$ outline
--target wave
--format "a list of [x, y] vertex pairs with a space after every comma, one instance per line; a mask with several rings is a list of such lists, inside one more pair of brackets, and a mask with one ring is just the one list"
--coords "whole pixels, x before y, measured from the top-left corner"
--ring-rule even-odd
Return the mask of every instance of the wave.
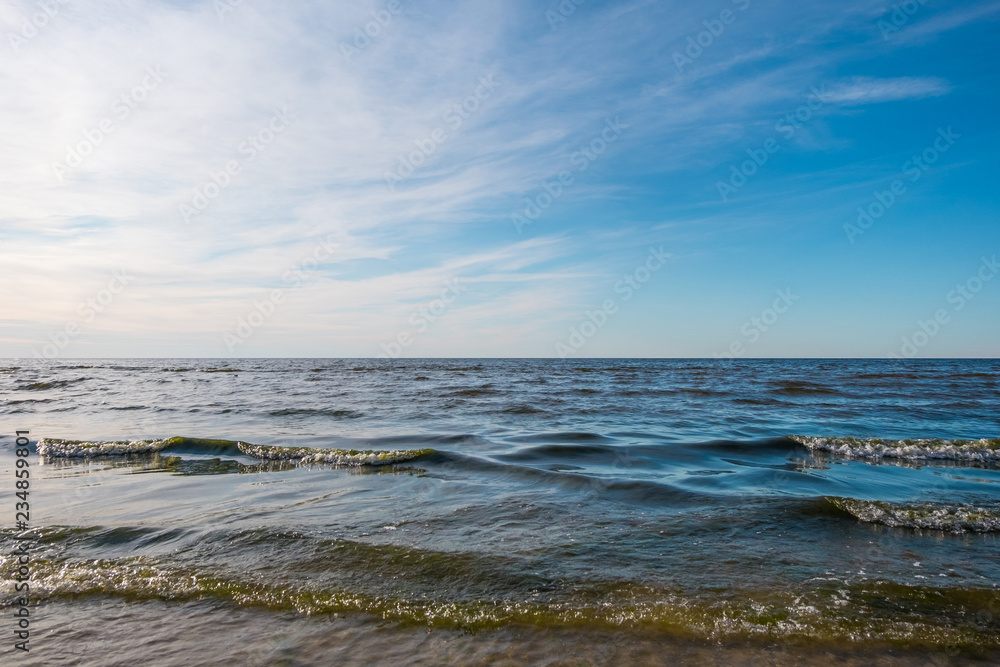
[[812, 450], [824, 451], [847, 458], [856, 458], [878, 460], [885, 458], [892, 458], [906, 460], [945, 460], [993, 464], [1000, 462], [1000, 439], [960, 440], [921, 439], [894, 440], [875, 438], [832, 437], [815, 437], [791, 435], [790, 439]]
[[286, 408], [272, 411], [268, 413], [271, 416], [327, 416], [350, 419], [359, 418], [364, 416], [362, 412], [352, 410], [336, 409], [321, 409], [299, 408]]
[[1000, 507], [987, 508], [964, 504], [948, 504], [928, 502], [920, 503], [892, 503], [881, 501], [871, 501], [849, 498], [827, 497], [827, 501], [837, 508], [865, 522], [882, 524], [886, 526], [938, 530], [954, 533], [977, 533], [1000, 532]]
[[484, 385], [483, 387], [462, 389], [453, 391], [444, 395], [448, 397], [463, 398], [474, 398], [484, 396], [491, 396], [499, 393], [496, 389], [492, 389], [490, 385]]
[[[717, 390], [701, 388], [681, 388], [676, 390], [659, 390], [654, 394], [659, 395], [668, 395], [672, 393], [679, 393], [693, 396], [708, 397], [722, 397], [731, 396], [732, 392], [727, 390]], [[651, 395], [652, 392], [642, 391], [640, 395]]]
[[167, 440], [97, 441], [84, 441], [42, 438], [37, 442], [37, 453], [41, 456], [59, 458], [78, 458], [150, 453], [161, 451], [167, 444]]
[[174, 437], [157, 440], [103, 441], [86, 441], [45, 438], [38, 441], [37, 451], [40, 456], [55, 458], [84, 458], [146, 454], [156, 454], [166, 451], [185, 451], [201, 454], [244, 454], [265, 461], [285, 461], [298, 465], [326, 464], [343, 467], [378, 466], [408, 461], [434, 453], [434, 449], [404, 450], [360, 450], [296, 448], [254, 445], [237, 441], [217, 440]]
[[507, 439], [511, 442], [516, 442], [533, 443], [540, 442], [544, 443], [551, 442], [581, 443], [586, 442], [599, 443], [610, 442], [614, 442], [615, 439], [601, 434], [589, 432], [553, 432], [534, 435], [513, 436]]
[[522, 449], [512, 453], [501, 454], [496, 457], [506, 461], [529, 462], [540, 462], [574, 460], [584, 460], [599, 463], [611, 463], [628, 454], [629, 450], [609, 445], [601, 445], [597, 444], [587, 445], [564, 444], [560, 445], [539, 445]]
[[62, 388], [83, 381], [89, 380], [91, 378], [79, 378], [74, 380], [57, 380], [46, 382], [37, 382], [17, 387], [18, 390], [37, 391]]
[[858, 379], [886, 379], [898, 381], [898, 380], [911, 379], [919, 380], [925, 379], [929, 376], [915, 373], [861, 373], [853, 376]]
[[838, 394], [842, 392], [832, 388], [807, 382], [793, 381], [788, 381], [782, 383], [773, 389], [773, 393], [788, 395], [823, 395]]
[[743, 397], [733, 399], [734, 403], [753, 405], [761, 405], [776, 406], [787, 405], [785, 402], [777, 399], [764, 397], [757, 397], [741, 398]]
[[[518, 453], [500, 454], [493, 458], [482, 458], [449, 451], [436, 451], [428, 461], [438, 465], [437, 469], [428, 466], [427, 476], [449, 475], [453, 471], [485, 474], [495, 480], [520, 478], [533, 484], [562, 488], [571, 491], [633, 505], [676, 506], [703, 503], [708, 494], [701, 490], [687, 490], [664, 480], [632, 479], [594, 474], [573, 464], [568, 468], [563, 464], [598, 461], [614, 463], [613, 448], [587, 447], [556, 448], [548, 449], [550, 455], [530, 449]], [[629, 465], [640, 466], [642, 461], [629, 461]], [[552, 452], [564, 453], [564, 457], [551, 456]]]
[[508, 405], [492, 412], [502, 414], [548, 414], [547, 410], [537, 408], [527, 404], [520, 403], [518, 404]]
[[[318, 541], [304, 535], [264, 531], [216, 536], [209, 544], [253, 556], [236, 567], [204, 566], [184, 555], [67, 558], [58, 548], [61, 544], [88, 542], [101, 548], [128, 544], [174, 546], [183, 551], [191, 536], [180, 530], [155, 531], [148, 528], [48, 528], [39, 537], [44, 547], [32, 564], [31, 597], [37, 601], [109, 596], [131, 602], [154, 600], [176, 602], [212, 600], [240, 607], [306, 615], [371, 614], [387, 621], [477, 631], [503, 627], [654, 628], [709, 640], [752, 638], [768, 640], [805, 639], [855, 643], [905, 642], [910, 645], [982, 648], [1000, 646], [996, 622], [991, 615], [969, 615], [969, 610], [994, 608], [1000, 601], [1000, 590], [899, 584], [878, 580], [847, 582], [809, 581], [785, 591], [745, 587], [718, 594], [708, 590], [698, 593], [618, 579], [552, 579], [531, 570], [522, 558], [427, 550], [395, 545], [376, 545], [346, 540]], [[0, 556], [0, 608], [15, 604], [16, 558], [7, 548]], [[279, 552], [287, 565], [282, 576], [273, 575], [274, 558]], [[12, 532], [5, 528], [0, 536], [8, 540]]]
[[381, 451], [375, 450], [348, 450], [338, 449], [334, 450], [250, 445], [240, 442], [237, 446], [241, 452], [259, 459], [277, 461], [294, 461], [301, 465], [320, 464], [330, 464], [338, 466], [388, 465], [411, 460], [434, 453], [434, 449]]

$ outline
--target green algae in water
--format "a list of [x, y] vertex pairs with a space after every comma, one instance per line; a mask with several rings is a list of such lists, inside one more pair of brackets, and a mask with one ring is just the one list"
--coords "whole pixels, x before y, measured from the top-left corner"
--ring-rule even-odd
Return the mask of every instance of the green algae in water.
[[[910, 647], [957, 647], [975, 650], [1000, 647], [1000, 620], [974, 611], [1000, 607], [1000, 590], [956, 589], [903, 585], [880, 581], [808, 587], [792, 592], [736, 591], [724, 598], [705, 599], [642, 586], [621, 585], [589, 591], [579, 585], [540, 600], [523, 591], [494, 599], [479, 599], [435, 589], [424, 594], [329, 587], [303, 581], [275, 581], [273, 577], [231, 575], [218, 569], [204, 570], [173, 566], [151, 557], [127, 557], [80, 562], [39, 559], [35, 564], [33, 595], [41, 599], [73, 599], [92, 596], [114, 596], [131, 602], [158, 600], [181, 602], [206, 599], [222, 600], [238, 606], [312, 615], [364, 613], [407, 625], [461, 629], [474, 632], [508, 626], [653, 629], [676, 635], [716, 641], [732, 639], [799, 640], [862, 645], [887, 643]], [[16, 564], [5, 554], [0, 569], [4, 579], [11, 578]]]

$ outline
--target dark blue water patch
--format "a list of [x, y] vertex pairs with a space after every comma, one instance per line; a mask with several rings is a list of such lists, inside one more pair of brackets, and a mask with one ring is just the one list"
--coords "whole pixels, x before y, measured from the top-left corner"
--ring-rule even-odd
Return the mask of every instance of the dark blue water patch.
[[569, 461], [571, 460], [604, 463], [612, 462], [619, 456], [625, 455], [629, 450], [608, 445], [542, 445], [524, 449], [508, 454], [498, 454], [497, 458], [508, 461], [525, 462]]
[[769, 406], [774, 406], [787, 405], [787, 403], [778, 399], [766, 397], [733, 397], [733, 402], [737, 404]]
[[800, 381], [780, 381], [773, 384], [772, 393], [794, 396], [829, 395], [842, 394], [841, 390], [837, 388], [821, 385], [812, 382]]
[[687, 387], [677, 390], [677, 393], [685, 394], [689, 396], [702, 397], [721, 397], [730, 395], [729, 391], [721, 389], [694, 388]]
[[703, 452], [716, 452], [722, 454], [731, 455], [735, 453], [743, 453], [755, 456], [778, 456], [783, 457], [795, 454], [804, 454], [809, 451], [806, 447], [787, 437], [777, 437], [752, 440], [719, 440], [700, 443], [689, 443], [677, 445], [679, 447], [687, 448]]
[[24, 391], [42, 391], [59, 389], [71, 386], [77, 383], [86, 381], [92, 378], [83, 377], [82, 378], [59, 380], [53, 380], [45, 382], [35, 382], [15, 387], [15, 390]]
[[541, 433], [511, 437], [507, 439], [510, 442], [536, 443], [551, 442], [558, 442], [556, 443], [568, 442], [572, 443], [579, 442], [590, 442], [595, 443], [610, 442], [614, 442], [615, 438], [597, 433], [585, 432], [552, 432], [550, 433]]
[[513, 404], [500, 407], [497, 410], [502, 414], [525, 415], [539, 415], [550, 414], [547, 410], [538, 407], [525, 404]]
[[484, 385], [480, 387], [460, 388], [445, 388], [444, 396], [455, 398], [475, 398], [493, 396], [502, 393], [490, 385]]
[[909, 379], [916, 380], [922, 380], [927, 379], [928, 376], [924, 374], [906, 373], [859, 373], [853, 376], [856, 379], [867, 379], [890, 380], [896, 381]]
[[321, 409], [317, 408], [283, 408], [285, 409], [273, 410], [267, 414], [276, 417], [310, 417], [314, 416], [325, 417], [332, 417], [338, 419], [356, 419], [365, 416], [362, 412], [351, 410], [325, 408]]
[[629, 440], [640, 442], [650, 442], [654, 443], [661, 442], [670, 442], [678, 440], [673, 434], [669, 433], [642, 431], [613, 431], [606, 434], [610, 437], [620, 441]]
[[695, 502], [705, 502], [707, 495], [695, 491], [677, 488], [665, 480], [621, 479], [594, 474], [589, 470], [578, 466], [573, 469], [514, 464], [509, 456], [503, 462], [493, 459], [448, 452], [439, 452], [420, 459], [419, 465], [425, 469], [424, 476], [451, 478], [471, 475], [484, 476], [483, 482], [490, 485], [502, 485], [513, 481], [517, 483], [560, 490], [564, 493], [578, 493], [585, 497], [596, 497], [637, 506], [652, 503], [662, 506], [676, 506]]

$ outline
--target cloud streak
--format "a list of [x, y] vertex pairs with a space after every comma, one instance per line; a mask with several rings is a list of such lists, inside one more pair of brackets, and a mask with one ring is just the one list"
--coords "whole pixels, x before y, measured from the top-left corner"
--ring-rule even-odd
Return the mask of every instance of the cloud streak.
[[946, 80], [934, 77], [903, 77], [883, 79], [868, 77], [854, 77], [849, 81], [836, 84], [830, 87], [826, 94], [826, 100], [833, 103], [849, 106], [920, 99], [945, 95], [951, 90]]

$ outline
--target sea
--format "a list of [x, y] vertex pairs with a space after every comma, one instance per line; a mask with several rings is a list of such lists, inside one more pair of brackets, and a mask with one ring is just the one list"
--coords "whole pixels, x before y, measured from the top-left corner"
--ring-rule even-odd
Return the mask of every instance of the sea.
[[1000, 360], [448, 359], [0, 359], [0, 488], [4, 489], [0, 549], [0, 662], [5, 665], [801, 665], [1000, 665]]

